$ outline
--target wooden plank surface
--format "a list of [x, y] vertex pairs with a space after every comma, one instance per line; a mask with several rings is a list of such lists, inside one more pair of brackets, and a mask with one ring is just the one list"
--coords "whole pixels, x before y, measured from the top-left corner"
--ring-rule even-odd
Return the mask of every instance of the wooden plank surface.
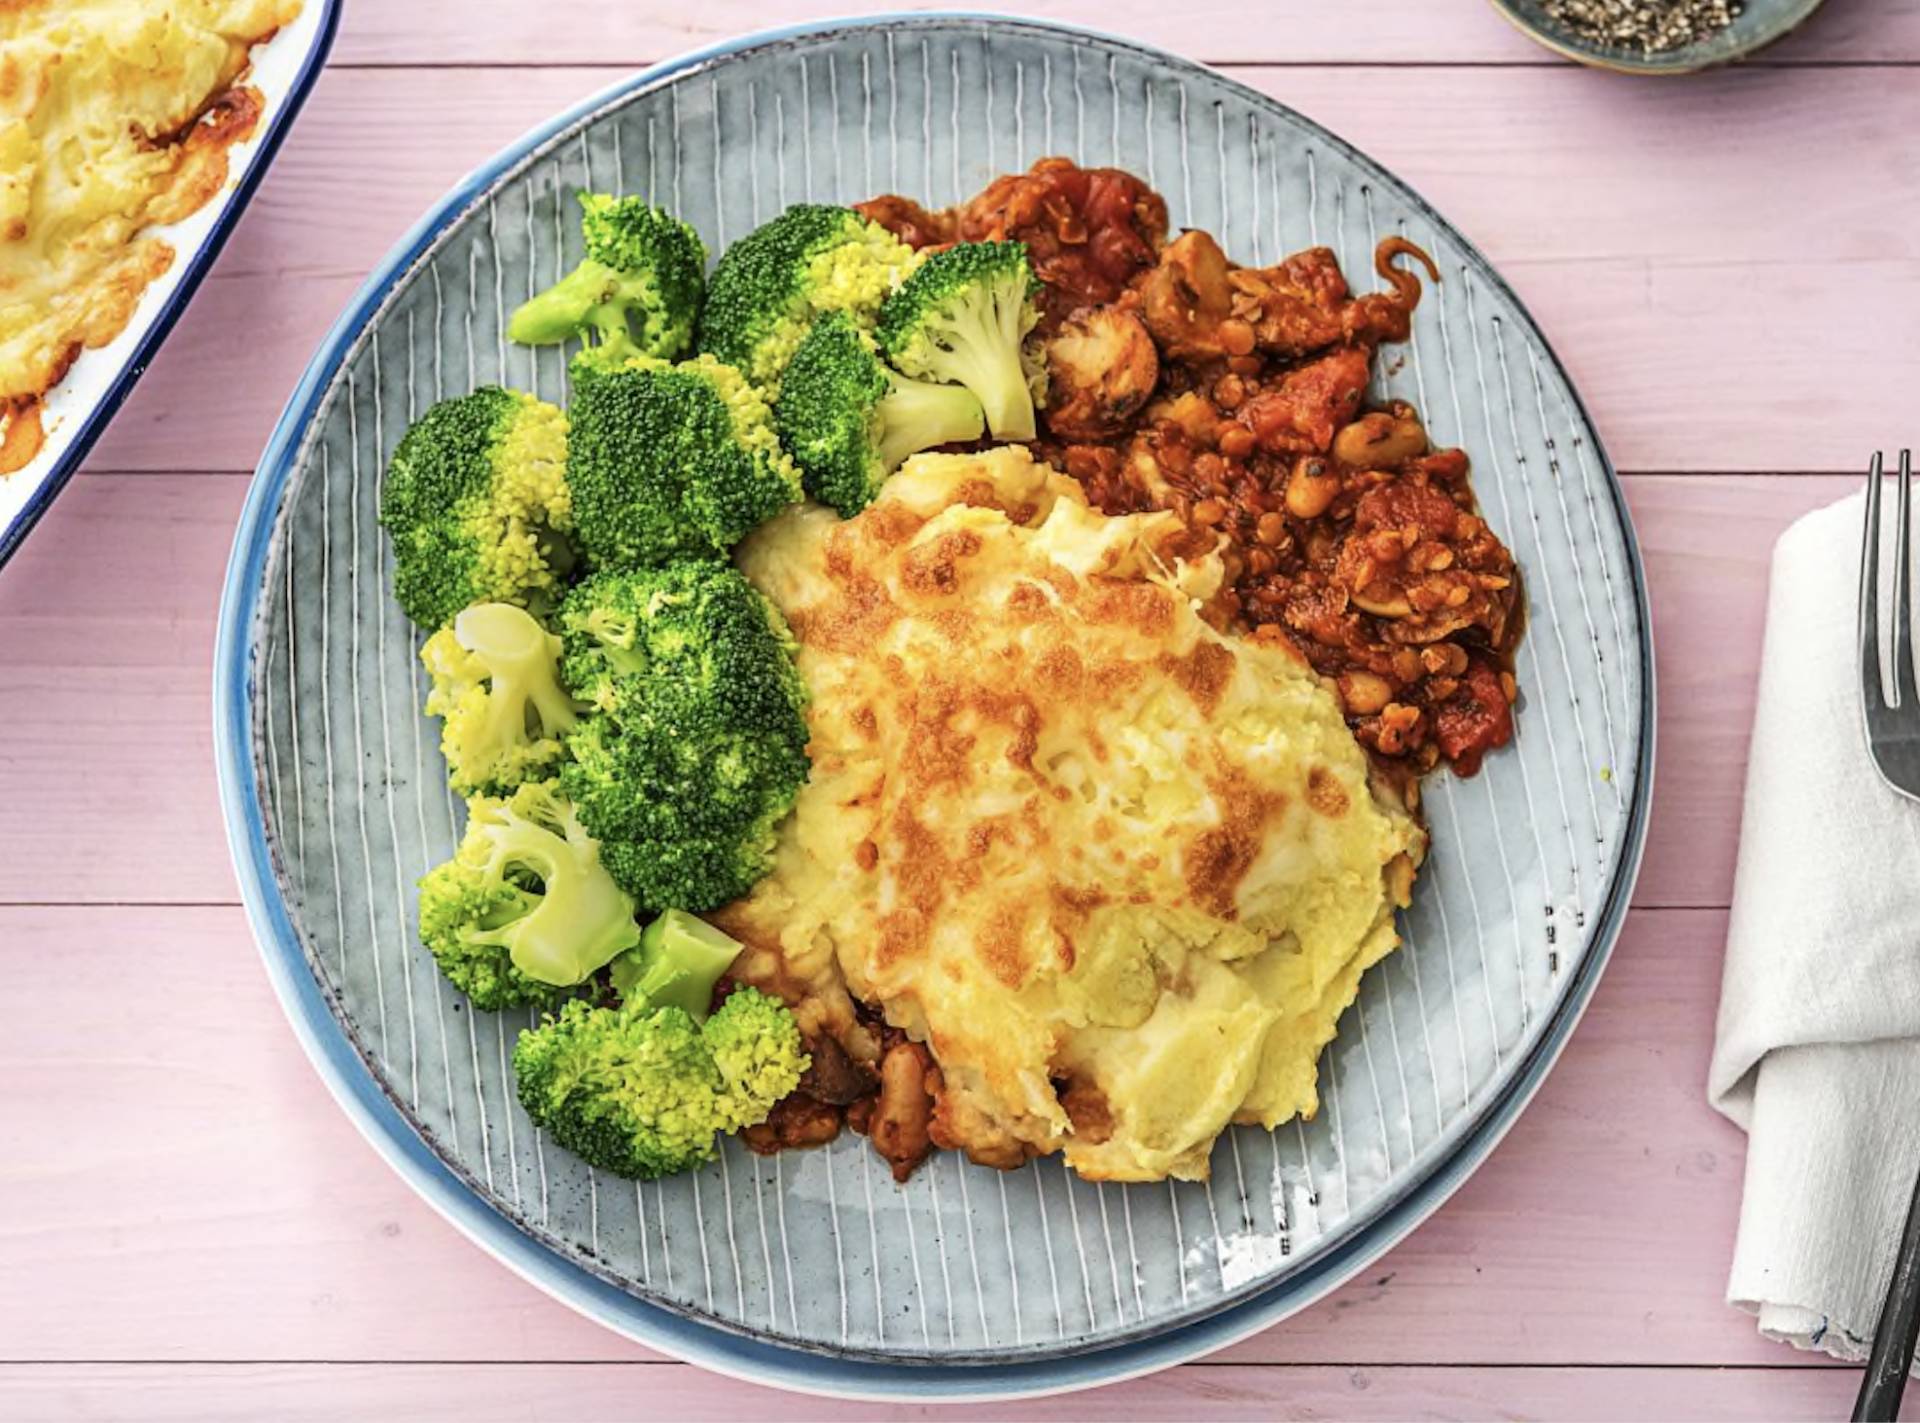
[[[1561, 68], [1393, 71], [1394, 103], [1379, 102], [1387, 75], [1315, 67], [1235, 71], [1374, 154], [1434, 202], [1508, 276], [1569, 365], [1616, 464], [1631, 471], [1853, 470], [1873, 445], [1899, 441], [1897, 416], [1920, 383], [1920, 344], [1902, 339], [1887, 313], [1920, 310], [1920, 170], [1908, 137], [1920, 129], [1920, 88], [1849, 69], [1751, 70], [1623, 91], [1614, 77]], [[329, 325], [386, 251], [462, 174], [541, 119], [612, 81], [609, 70], [530, 70], [505, 83], [486, 70], [344, 70], [327, 76], [215, 273], [100, 446], [92, 463], [102, 469], [244, 469], [253, 467], [284, 401]], [[1823, 161], [1832, 148], [1859, 156], [1844, 166]]]
[[724, 1387], [684, 1364], [493, 1365], [254, 1364], [0, 1366], [0, 1395], [18, 1402], [25, 1415], [148, 1420], [152, 1423], [250, 1423], [261, 1418], [329, 1423], [344, 1417], [403, 1417], [421, 1423], [482, 1423], [641, 1417], [700, 1423], [771, 1417], [790, 1423], [909, 1419], [1070, 1420], [1096, 1416], [1117, 1423], [1193, 1417], [1263, 1423], [1277, 1417], [1302, 1420], [1482, 1419], [1495, 1399], [1500, 1415], [1600, 1422], [1628, 1417], [1724, 1419], [1840, 1417], [1851, 1402], [1855, 1383], [1846, 1372], [1817, 1368], [1729, 1370], [1194, 1366], [1081, 1395], [973, 1408], [853, 1404], [778, 1394], [744, 1385]]
[[[343, 64], [642, 64], [758, 29], [835, 15], [946, 8], [1022, 13], [1100, 28], [1218, 64], [1255, 62], [1417, 65], [1559, 64], [1554, 58], [1512, 29], [1484, 0], [1368, 0], [1364, 6], [1316, 0], [1267, 0], [1256, 9], [1236, 0], [1196, 0], [1173, 7], [1156, 0], [1029, 0], [1022, 4], [937, 5], [930, 0], [838, 0], [829, 8], [799, 0], [713, 0], [696, 7], [636, 5], [629, 0], [572, 0], [559, 19], [553, 7], [513, 3], [479, 24], [471, 0], [377, 0], [352, 17], [335, 53]], [[1764, 58], [1771, 64], [1920, 61], [1920, 0], [1829, 0], [1822, 14]]]
[[[1539, 1098], [1489, 1163], [1435, 1219], [1333, 1299], [1209, 1362], [1073, 1399], [964, 1412], [983, 1417], [1839, 1417], [1854, 1378], [1766, 1342], [1721, 1300], [1745, 1141], [1702, 1100], [1771, 542], [1790, 519], [1845, 492], [1866, 449], [1900, 442], [1920, 376], [1920, 349], [1903, 336], [1920, 310], [1919, 0], [1838, 0], [1760, 66], [1674, 85], [1587, 74], [1548, 60], [1476, 1], [1372, 0], [1367, 4], [1033, 0], [1034, 11], [1130, 34], [1218, 63], [1363, 146], [1435, 201], [1511, 278], [1573, 370], [1627, 481], [1653, 588], [1662, 695], [1660, 786], [1637, 908], [1592, 1010]], [[323, 330], [392, 243], [462, 173], [539, 120], [643, 63], [752, 27], [805, 17], [808, 0], [719, 0], [683, 8], [618, 0], [350, 0], [335, 63], [212, 279], [82, 476], [0, 580], [0, 934], [12, 1013], [0, 1056], [0, 1417], [858, 1417], [883, 1411], [780, 1397], [660, 1360], [557, 1306], [464, 1242], [380, 1163], [330, 1101], [280, 1018], [236, 899], [213, 787], [208, 693], [213, 615], [247, 470]]]

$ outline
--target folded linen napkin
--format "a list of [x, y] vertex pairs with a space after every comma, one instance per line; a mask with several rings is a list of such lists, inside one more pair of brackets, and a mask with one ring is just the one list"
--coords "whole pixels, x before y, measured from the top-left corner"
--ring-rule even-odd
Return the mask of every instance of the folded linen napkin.
[[1920, 1161], [1920, 806], [1895, 795], [1878, 778], [1864, 744], [1856, 656], [1856, 614], [1862, 497], [1857, 494], [1794, 523], [1776, 545], [1710, 1089], [1711, 1101], [1750, 1134], [1741, 1218], [1728, 1291], [1730, 1302], [1755, 1314], [1763, 1334], [1849, 1360], [1866, 1356]]

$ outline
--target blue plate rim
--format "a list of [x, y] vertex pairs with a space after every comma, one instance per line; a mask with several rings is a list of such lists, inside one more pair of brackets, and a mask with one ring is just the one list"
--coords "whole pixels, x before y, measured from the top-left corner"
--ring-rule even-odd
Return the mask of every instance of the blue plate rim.
[[[540, 1241], [479, 1197], [422, 1139], [354, 1049], [310, 968], [277, 881], [256, 778], [252, 705], [254, 628], [263, 610], [263, 579], [282, 495], [333, 378], [395, 287], [478, 195], [574, 125], [631, 92], [750, 49], [843, 31], [949, 23], [1025, 28], [1116, 44], [1156, 63], [1194, 64], [1138, 40], [1051, 20], [958, 10], [901, 12], [819, 20], [762, 30], [688, 52], [613, 83], [537, 127], [469, 173], [402, 238], [335, 322], [295, 388], [250, 483], [225, 581], [214, 658], [215, 749], [224, 818], [245, 906], [273, 986], [292, 1027], [335, 1099], [388, 1164], [463, 1234], [544, 1292], [627, 1337], [725, 1375], [802, 1392], [896, 1402], [1033, 1397], [1119, 1381], [1212, 1352], [1273, 1324], [1321, 1298], [1397, 1243], [1461, 1186], [1505, 1134], [1541, 1084], [1584, 1011], [1620, 932], [1642, 858], [1655, 764], [1655, 667], [1644, 566], [1619, 479], [1596, 433], [1593, 445], [1623, 532], [1641, 642], [1642, 718], [1636, 786], [1622, 848], [1594, 938], [1555, 1012], [1519, 1070], [1484, 1104], [1455, 1147], [1378, 1208], [1369, 1222], [1298, 1272], [1198, 1320], [1092, 1349], [1012, 1362], [890, 1362], [766, 1341], [641, 1299]], [[1403, 180], [1388, 174], [1418, 208], [1457, 240], [1479, 275], [1524, 315], [1544, 356], [1565, 384], [1582, 424], [1594, 429], [1585, 405], [1526, 307], [1481, 253]], [[1355, 160], [1380, 166], [1339, 137], [1281, 105]]]
[[252, 200], [326, 63], [337, 34], [343, 0], [318, 0], [320, 19], [313, 42], [289, 91], [273, 109], [255, 155], [211, 230], [189, 259], [181, 278], [102, 397], [90, 408], [78, 431], [39, 486], [0, 532], [0, 568], [5, 565], [85, 460], [97, 440], [131, 394], [189, 304]]

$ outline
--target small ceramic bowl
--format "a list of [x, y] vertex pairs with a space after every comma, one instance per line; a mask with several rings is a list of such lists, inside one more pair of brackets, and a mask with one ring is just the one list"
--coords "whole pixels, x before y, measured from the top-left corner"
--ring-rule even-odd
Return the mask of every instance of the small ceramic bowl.
[[1747, 0], [1742, 14], [1731, 25], [1708, 39], [1650, 56], [1628, 48], [1595, 44], [1547, 14], [1539, 0], [1490, 0], [1494, 7], [1517, 28], [1544, 46], [1582, 64], [1624, 73], [1659, 75], [1690, 74], [1749, 57], [1793, 32], [1819, 8], [1824, 0]]

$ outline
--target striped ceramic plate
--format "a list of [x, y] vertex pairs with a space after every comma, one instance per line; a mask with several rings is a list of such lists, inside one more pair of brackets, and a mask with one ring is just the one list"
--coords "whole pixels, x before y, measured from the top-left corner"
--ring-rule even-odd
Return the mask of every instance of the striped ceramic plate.
[[[1620, 921], [1638, 852], [1649, 787], [1653, 694], [1643, 588], [1619, 489], [1576, 397], [1532, 322], [1484, 260], [1401, 182], [1298, 115], [1204, 69], [1116, 40], [1023, 21], [907, 17], [756, 37], [646, 74], [553, 123], [489, 165], [420, 226], [342, 320], [297, 393], [259, 473], [234, 556], [220, 651], [220, 748], [236, 855], [271, 968], [309, 1049], [379, 1148], [464, 1228], [551, 1290], [634, 1336], [758, 1378], [855, 1391], [992, 1393], [1109, 1378], [1221, 1342], [1313, 1299], [1411, 1227], [1479, 1160], [1538, 1080], [1584, 1001]], [[1080, 1182], [1051, 1160], [1003, 1175], [943, 1154], [898, 1188], [861, 1140], [767, 1161], [732, 1148], [706, 1172], [642, 1186], [598, 1175], [544, 1140], [514, 1102], [507, 1058], [526, 1015], [475, 1014], [439, 977], [413, 936], [412, 882], [453, 847], [457, 820], [422, 703], [415, 634], [388, 595], [389, 556], [374, 517], [382, 467], [407, 423], [436, 399], [497, 380], [558, 399], [563, 355], [508, 345], [502, 316], [578, 259], [572, 192], [609, 187], [669, 204], [717, 249], [790, 203], [900, 190], [943, 205], [1050, 152], [1136, 169], [1167, 195], [1174, 222], [1211, 229], [1237, 258], [1259, 264], [1317, 241], [1361, 274], [1378, 239], [1402, 233], [1431, 250], [1445, 273], [1377, 394], [1416, 400], [1439, 438], [1471, 451], [1486, 512], [1524, 565], [1532, 606], [1517, 743], [1471, 782], [1435, 781], [1427, 802], [1437, 845], [1406, 921], [1408, 948], [1371, 974], [1325, 1063], [1326, 1107], [1316, 1122], [1223, 1137], [1209, 1184], [1117, 1186]]]

